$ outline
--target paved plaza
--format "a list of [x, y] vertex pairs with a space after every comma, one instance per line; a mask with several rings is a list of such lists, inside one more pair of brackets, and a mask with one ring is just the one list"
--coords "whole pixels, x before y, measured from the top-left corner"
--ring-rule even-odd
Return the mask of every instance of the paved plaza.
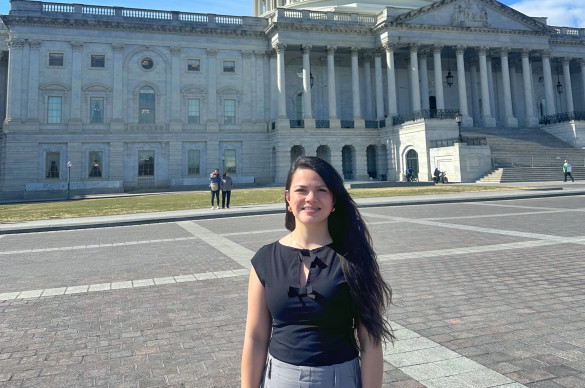
[[[239, 387], [239, 366], [244, 334], [247, 284], [251, 257], [258, 248], [285, 235], [283, 214], [249, 214], [233, 208], [222, 213], [236, 217], [181, 220], [173, 222], [0, 235], [0, 387]], [[393, 206], [363, 207], [379, 258], [383, 274], [394, 290], [394, 303], [387, 314], [399, 340], [385, 349], [385, 387], [506, 388], [535, 387], [585, 387], [585, 195], [559, 197]]]

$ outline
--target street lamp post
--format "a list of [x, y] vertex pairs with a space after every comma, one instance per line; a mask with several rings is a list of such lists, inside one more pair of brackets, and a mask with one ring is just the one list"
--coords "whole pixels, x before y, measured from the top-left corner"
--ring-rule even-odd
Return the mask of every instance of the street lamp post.
[[71, 161], [68, 161], [67, 164], [68, 174], [67, 191], [67, 200], [70, 200], [70, 173], [72, 165]]
[[459, 143], [461, 143], [463, 142], [461, 133], [461, 129], [462, 115], [458, 110], [455, 115], [455, 119], [458, 125], [458, 131]]

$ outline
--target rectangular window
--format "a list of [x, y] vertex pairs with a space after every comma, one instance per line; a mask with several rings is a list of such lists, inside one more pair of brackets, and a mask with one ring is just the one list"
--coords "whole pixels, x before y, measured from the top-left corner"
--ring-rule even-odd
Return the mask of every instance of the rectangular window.
[[55, 124], [62, 123], [62, 96], [49, 96], [48, 101], [47, 122], [50, 124]]
[[103, 117], [104, 101], [104, 97], [90, 97], [90, 123], [104, 123]]
[[88, 159], [89, 163], [88, 178], [102, 178], [102, 173], [103, 151], [90, 151]]
[[138, 151], [138, 177], [154, 177], [155, 165], [155, 151]]
[[234, 149], [225, 149], [224, 152], [224, 172], [230, 173], [230, 174], [234, 173], [235, 175], [236, 171], [236, 150]]
[[139, 99], [139, 124], [153, 124], [155, 121], [155, 99], [156, 95], [153, 89], [145, 87], [140, 90]]
[[200, 70], [200, 60], [198, 59], [188, 59], [187, 62], [187, 71], [190, 72], [199, 72]]
[[225, 60], [223, 62], [223, 72], [226, 73], [235, 73], [236, 64], [235, 61]]
[[92, 68], [105, 68], [105, 55], [97, 54], [93, 54], [91, 55], [90, 66]]
[[60, 152], [47, 152], [46, 154], [45, 171], [45, 175], [47, 179], [56, 179], [60, 178], [59, 168], [60, 164]]
[[235, 100], [233, 99], [227, 99], [225, 100], [224, 101], [224, 124], [235, 124], [236, 122]]
[[64, 63], [64, 54], [62, 53], [49, 53], [49, 66], [58, 67], [63, 67]]
[[200, 150], [189, 150], [188, 153], [188, 175], [199, 175], [200, 173]]
[[200, 100], [198, 99], [189, 99], [188, 102], [188, 123], [191, 124], [199, 124], [200, 122]]

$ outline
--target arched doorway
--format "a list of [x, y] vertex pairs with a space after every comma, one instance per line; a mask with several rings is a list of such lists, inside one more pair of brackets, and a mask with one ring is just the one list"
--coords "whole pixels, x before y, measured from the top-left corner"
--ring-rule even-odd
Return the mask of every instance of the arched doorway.
[[369, 177], [373, 179], [377, 178], [377, 154], [376, 147], [373, 145], [369, 145], [366, 150], [367, 156], [367, 173]]
[[272, 146], [271, 158], [270, 175], [273, 182], [274, 182], [276, 178], [277, 166], [277, 156], [276, 147]]
[[352, 179], [354, 178], [354, 171], [353, 167], [354, 163], [354, 152], [351, 146], [346, 145], [342, 149], [342, 170], [343, 176], [345, 180]]
[[378, 164], [380, 168], [379, 169], [380, 178], [383, 182], [384, 181], [388, 180], [388, 151], [387, 146], [384, 144], [380, 146], [380, 148], [378, 158], [379, 162]]
[[291, 166], [297, 158], [305, 155], [305, 151], [303, 147], [299, 145], [296, 145], [292, 147], [290, 152], [291, 162]]
[[329, 163], [331, 162], [330, 151], [329, 147], [326, 145], [320, 145], [317, 149], [316, 156], [328, 162]]
[[411, 168], [414, 170], [414, 176], [418, 178], [419, 172], [418, 157], [418, 153], [413, 149], [412, 149], [407, 152], [406, 157], [406, 169]]

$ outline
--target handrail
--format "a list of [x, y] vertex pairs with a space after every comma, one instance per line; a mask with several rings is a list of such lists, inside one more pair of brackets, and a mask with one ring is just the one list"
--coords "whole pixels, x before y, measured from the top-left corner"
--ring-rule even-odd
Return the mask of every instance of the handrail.
[[397, 125], [405, 123], [405, 122], [421, 120], [422, 119], [438, 119], [440, 120], [453, 119], [453, 121], [458, 110], [436, 110], [430, 109], [428, 110], [423, 110], [415, 111], [405, 114], [396, 115], [392, 117], [393, 125]]
[[577, 111], [578, 112], [567, 112], [550, 115], [545, 116], [539, 120], [539, 124], [543, 124], [544, 125], [560, 123], [578, 120], [585, 120], [585, 112], [581, 112]]

